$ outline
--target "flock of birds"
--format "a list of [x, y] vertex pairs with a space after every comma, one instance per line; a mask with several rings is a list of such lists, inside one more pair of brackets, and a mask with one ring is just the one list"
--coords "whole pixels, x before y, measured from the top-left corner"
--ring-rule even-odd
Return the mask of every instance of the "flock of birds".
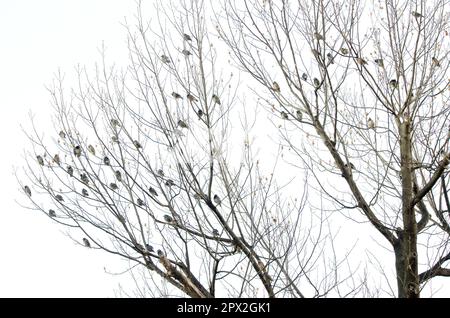
[[[273, 81], [271, 88], [274, 93], [281, 93], [281, 88], [278, 82]], [[367, 65], [368, 63], [365, 59], [357, 56], [354, 58], [356, 63], [361, 66]], [[374, 120], [369, 117], [367, 120], [367, 129], [375, 129], [376, 127]], [[388, 84], [393, 89], [398, 89], [399, 84], [397, 79], [391, 79]], [[439, 59], [433, 56], [431, 59], [432, 67], [440, 67], [441, 63]], [[322, 84], [322, 83], [319, 79], [314, 77], [312, 81], [313, 86], [318, 90]], [[384, 61], [382, 58], [374, 59], [374, 63], [379, 67], [384, 68]], [[325, 39], [323, 35], [317, 32], [312, 33], [317, 41], [324, 41]], [[349, 52], [349, 49], [343, 47], [339, 49], [339, 53], [344, 56], [348, 56]], [[326, 54], [328, 60], [330, 64], [334, 64], [334, 55], [330, 52]], [[420, 12], [412, 11], [411, 13], [414, 18], [419, 19], [423, 18], [423, 16]], [[289, 119], [289, 114], [285, 111], [281, 111], [280, 114], [281, 118], [287, 120]], [[302, 122], [302, 113], [300, 110], [296, 110], [296, 119]], [[320, 60], [321, 56], [320, 52], [312, 48], [313, 55]], [[308, 81], [308, 76], [305, 72], [301, 76], [302, 81]]]

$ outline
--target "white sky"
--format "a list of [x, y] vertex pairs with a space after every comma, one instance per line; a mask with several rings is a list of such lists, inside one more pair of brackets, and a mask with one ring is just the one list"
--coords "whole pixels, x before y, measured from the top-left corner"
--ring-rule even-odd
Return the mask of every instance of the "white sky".
[[99, 59], [98, 50], [104, 40], [110, 60], [120, 60], [126, 57], [125, 29], [120, 24], [126, 15], [131, 21], [135, 10], [135, 2], [128, 0], [82, 0], [72, 1], [50, 0], [15, 0], [0, 2], [0, 116], [2, 120], [0, 136], [3, 149], [0, 159], [1, 197], [2, 205], [0, 227], [0, 297], [114, 297], [119, 284], [129, 279], [128, 275], [117, 276], [105, 273], [104, 266], [110, 271], [121, 271], [127, 266], [114, 256], [81, 247], [70, 240], [63, 232], [64, 228], [56, 226], [41, 214], [22, 209], [14, 200], [23, 200], [13, 172], [13, 167], [21, 168], [23, 150], [28, 144], [19, 124], [29, 125], [28, 113], [31, 109], [40, 121], [38, 127], [44, 127], [50, 113], [49, 98], [45, 85], [50, 83], [58, 68], [69, 73], [77, 63], [90, 66]]
[[65, 236], [64, 229], [53, 224], [43, 215], [22, 209], [14, 200], [22, 200], [13, 171], [13, 166], [21, 167], [23, 149], [28, 145], [19, 124], [29, 124], [28, 115], [29, 110], [38, 115], [39, 119], [48, 120], [49, 110], [49, 96], [44, 86], [50, 82], [58, 68], [71, 73], [77, 63], [92, 65], [98, 58], [98, 49], [104, 40], [112, 58], [126, 48], [124, 30], [120, 24], [126, 16], [131, 17], [135, 10], [135, 2], [127, 0], [83, 0], [71, 1], [49, 0], [0, 1], [0, 115], [2, 120], [0, 137], [3, 149], [1, 157], [1, 199], [2, 205], [0, 227], [0, 297], [113, 297], [119, 282], [128, 279], [129, 275], [113, 276], [104, 272], [104, 266], [111, 271], [125, 269], [114, 257], [78, 246]]

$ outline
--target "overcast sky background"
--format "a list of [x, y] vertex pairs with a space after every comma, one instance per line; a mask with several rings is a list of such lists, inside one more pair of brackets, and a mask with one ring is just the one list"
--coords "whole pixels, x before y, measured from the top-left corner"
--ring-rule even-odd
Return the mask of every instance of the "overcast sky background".
[[99, 58], [98, 51], [104, 40], [109, 61], [125, 61], [127, 57], [126, 46], [126, 32], [121, 24], [126, 16], [131, 21], [136, 10], [135, 2], [128, 0], [80, 0], [72, 1], [50, 0], [17, 0], [0, 2], [0, 103], [1, 120], [0, 133], [2, 150], [0, 158], [1, 166], [1, 195], [2, 203], [0, 227], [0, 297], [116, 297], [120, 284], [126, 285], [130, 278], [127, 274], [115, 276], [105, 272], [122, 272], [127, 266], [115, 257], [77, 245], [64, 234], [64, 228], [57, 226], [42, 214], [21, 208], [16, 201], [25, 202], [13, 172], [23, 164], [22, 151], [29, 145], [20, 127], [29, 124], [28, 114], [30, 110], [35, 114], [40, 127], [52, 127], [48, 117], [51, 112], [50, 97], [45, 88], [59, 68], [64, 72], [71, 73], [77, 63], [91, 67]]
[[111, 59], [122, 60], [126, 55], [125, 31], [121, 23], [126, 15], [130, 19], [135, 11], [135, 2], [127, 0], [83, 0], [71, 1], [49, 0], [0, 1], [0, 115], [2, 120], [0, 137], [2, 146], [1, 165], [1, 195], [2, 203], [0, 227], [0, 297], [114, 297], [120, 283], [128, 279], [129, 275], [115, 276], [105, 273], [104, 267], [111, 272], [125, 269], [115, 257], [79, 246], [64, 235], [64, 229], [53, 224], [43, 215], [22, 209], [14, 200], [24, 201], [13, 173], [13, 166], [20, 167], [24, 147], [28, 145], [19, 125], [29, 123], [28, 114], [30, 110], [37, 115], [40, 127], [44, 127], [50, 114], [49, 95], [45, 88], [59, 68], [71, 73], [77, 63], [91, 66], [99, 58], [98, 50], [104, 40]]

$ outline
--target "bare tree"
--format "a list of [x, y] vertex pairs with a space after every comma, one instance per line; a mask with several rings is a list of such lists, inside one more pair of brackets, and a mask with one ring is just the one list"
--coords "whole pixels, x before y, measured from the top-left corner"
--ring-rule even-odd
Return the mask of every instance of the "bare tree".
[[385, 240], [377, 240], [394, 252], [398, 297], [418, 298], [424, 285], [436, 276], [450, 276], [449, 221], [450, 202], [448, 198], [450, 117], [449, 98], [449, 0], [420, 1], [362, 1], [354, 0], [332, 1], [322, 0], [300, 1], [244, 1], [223, 1], [223, 11], [217, 11], [217, 20], [226, 19], [227, 23], [218, 24], [221, 37], [228, 45], [241, 69], [252, 76], [264, 90], [254, 89], [265, 101], [274, 118], [284, 122], [280, 127], [281, 143], [292, 149], [295, 154], [288, 159], [294, 164], [308, 169], [315, 180], [308, 183], [328, 199], [329, 204], [345, 216], [358, 222], [369, 223]]
[[[142, 268], [132, 276], [139, 288], [135, 295], [206, 297], [224, 296], [243, 297], [302, 297], [306, 295], [325, 296], [347, 281], [342, 291], [346, 294], [356, 293], [364, 284], [364, 280], [350, 281], [351, 274], [345, 257], [334, 255], [328, 258], [324, 250], [334, 251], [332, 231], [328, 229], [324, 214], [305, 213], [307, 187], [301, 178], [302, 191], [297, 191], [298, 200], [285, 195], [282, 190], [289, 185], [276, 182], [276, 162], [262, 169], [256, 159], [249, 135], [255, 121], [255, 113], [239, 106], [244, 103], [237, 93], [241, 81], [220, 63], [228, 57], [214, 45], [218, 40], [208, 29], [213, 21], [204, 18], [212, 4], [201, 1], [177, 1], [176, 4], [157, 3], [152, 10], [159, 10], [160, 20], [145, 22], [145, 9], [139, 4], [136, 25], [126, 25], [131, 64], [125, 70], [109, 66], [104, 55], [93, 73], [82, 67], [77, 68], [77, 85], [69, 89], [65, 87], [63, 75], [58, 74], [49, 90], [54, 108], [54, 129], [46, 129], [44, 135], [33, 122], [33, 132], [27, 131], [32, 147], [26, 154], [25, 176], [18, 174], [19, 183], [31, 204], [27, 207], [44, 213], [55, 222], [66, 227], [73, 238], [87, 248], [103, 250], [129, 261], [132, 267]], [[341, 267], [347, 275], [338, 276]], [[42, 196], [50, 199], [41, 203]]]

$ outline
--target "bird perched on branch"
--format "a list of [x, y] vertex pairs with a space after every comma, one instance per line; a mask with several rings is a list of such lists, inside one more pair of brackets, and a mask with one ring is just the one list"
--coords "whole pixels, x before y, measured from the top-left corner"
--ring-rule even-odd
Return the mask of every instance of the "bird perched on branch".
[[303, 114], [300, 110], [297, 110], [296, 113], [297, 118], [300, 122], [302, 120]]
[[339, 48], [341, 49], [339, 50], [341, 54], [346, 55], [350, 52], [349, 51], [347, 48], [341, 47], [343, 48]]
[[66, 137], [66, 135], [64, 131], [62, 129], [59, 133], [59, 137], [62, 139], [65, 139]]
[[303, 79], [301, 80], [307, 81], [308, 79], [308, 75], [305, 73], [303, 73], [301, 77]]
[[31, 197], [31, 190], [28, 185], [25, 185], [24, 188], [24, 190], [27, 195], [27, 196]]
[[320, 33], [316, 32], [314, 32], [314, 37], [319, 41], [324, 40], [324, 38]]
[[189, 50], [185, 49], [183, 49], [181, 53], [187, 57], [188, 56], [192, 55], [192, 54]]
[[286, 119], [290, 119], [289, 118], [288, 114], [284, 111], [281, 111], [280, 114], [282, 118], [283, 119], [288, 120]]
[[163, 216], [163, 217], [166, 222], [169, 223], [173, 223], [173, 221], [174, 221], [172, 217], [166, 214]]
[[172, 92], [171, 96], [175, 98], [176, 99], [182, 99], [182, 96], [176, 92]]
[[56, 217], [56, 213], [53, 209], [49, 209], [48, 214], [49, 216], [53, 218]]
[[435, 67], [439, 67], [441, 66], [440, 62], [436, 57], [432, 57], [432, 65]]
[[220, 235], [218, 230], [217, 229], [213, 229], [212, 233], [214, 237], [218, 237]]
[[174, 185], [174, 181], [170, 179], [168, 179], [165, 181], [165, 185], [169, 187], [172, 187]]
[[76, 157], [80, 157], [81, 155], [82, 149], [81, 151], [81, 146], [78, 145], [74, 147], [73, 152]]
[[116, 183], [110, 183], [109, 187], [113, 190], [117, 190], [118, 188], [118, 187]]
[[178, 120], [177, 125], [182, 128], [187, 128], [185, 129], [189, 128], [187, 124], [182, 120], [180, 120], [182, 119]]
[[95, 149], [92, 145], [88, 145], [88, 150], [94, 157], [96, 152]]
[[147, 251], [150, 253], [154, 252], [154, 250], [153, 246], [149, 245], [151, 244], [146, 243], [145, 246]]
[[106, 155], [103, 160], [104, 164], [108, 166], [110, 165], [110, 160]]
[[142, 146], [139, 141], [135, 140], [133, 142], [134, 146], [138, 149], [141, 149], [142, 147]]
[[120, 124], [118, 120], [113, 118], [113, 119], [110, 120], [110, 122], [113, 127], [113, 128], [120, 127]]
[[320, 86], [320, 81], [316, 78], [314, 78], [313, 81], [314, 86], [317, 88]]
[[71, 178], [72, 177], [73, 177], [74, 170], [73, 169], [71, 166], [67, 166], [67, 172]]
[[410, 13], [414, 16], [412, 17], [418, 18], [422, 18], [423, 16], [422, 14], [416, 11], [412, 11], [412, 13]]
[[156, 190], [152, 187], [149, 187], [149, 193], [154, 196], [158, 196], [158, 194]]
[[157, 251], [157, 255], [160, 257], [164, 257], [164, 252], [162, 250], [158, 249]]
[[279, 85], [275, 80], [272, 84], [272, 90], [277, 93], [281, 92], [280, 91], [280, 87]]
[[141, 199], [139, 197], [136, 202], [137, 202], [138, 206], [145, 206], [145, 202]]
[[214, 203], [216, 203], [216, 205], [221, 205], [221, 200], [220, 198], [216, 193], [213, 198]]
[[158, 175], [162, 177], [166, 176], [165, 175], [163, 170], [162, 169], [158, 169], [157, 172]]
[[166, 64], [170, 64], [171, 63], [170, 59], [166, 54], [165, 56], [164, 54], [160, 56], [162, 62]]
[[375, 122], [369, 117], [367, 121], [367, 128], [370, 129], [374, 129], [375, 127]]
[[192, 40], [191, 36], [185, 33], [183, 33], [183, 39], [187, 41], [192, 41]]
[[81, 181], [86, 184], [90, 183], [89, 182], [89, 179], [87, 175], [84, 173], [83, 172], [80, 176]]
[[44, 166], [44, 161], [42, 156], [38, 155], [37, 154], [36, 158], [39, 164], [39, 165]]
[[213, 94], [212, 97], [213, 102], [219, 105], [221, 105], [221, 102], [219, 98], [216, 94]]
[[115, 176], [117, 180], [117, 181], [121, 182], [122, 181], [122, 177], [121, 172], [117, 170], [116, 172], [115, 170]]
[[398, 88], [398, 81], [395, 79], [393, 79], [389, 81], [389, 85], [394, 89]]
[[60, 158], [58, 154], [55, 154], [53, 158], [53, 162], [57, 164], [58, 165], [60, 165]]
[[197, 115], [200, 120], [203, 116], [204, 114], [204, 112], [200, 109], [198, 109], [197, 111]]
[[55, 196], [55, 199], [58, 201], [63, 202], [64, 200], [64, 198], [59, 194]]
[[367, 63], [368, 62], [364, 59], [360, 57], [358, 57], [355, 59], [357, 64], [362, 65], [366, 65]]
[[89, 195], [88, 191], [87, 190], [83, 188], [82, 191], [82, 195], [86, 197], [90, 196]]
[[186, 97], [187, 97], [187, 99], [191, 102], [198, 102], [198, 99], [190, 93], [188, 93]]
[[91, 246], [91, 245], [88, 239], [87, 238], [83, 238], [83, 240], [84, 246], [90, 248]]
[[375, 59], [374, 62], [380, 67], [384, 67], [384, 64], [383, 59], [379, 58], [380, 59]]
[[328, 59], [330, 64], [334, 64], [334, 58], [332, 54], [333, 53], [328, 52], [330, 53], [327, 53], [327, 57]]

